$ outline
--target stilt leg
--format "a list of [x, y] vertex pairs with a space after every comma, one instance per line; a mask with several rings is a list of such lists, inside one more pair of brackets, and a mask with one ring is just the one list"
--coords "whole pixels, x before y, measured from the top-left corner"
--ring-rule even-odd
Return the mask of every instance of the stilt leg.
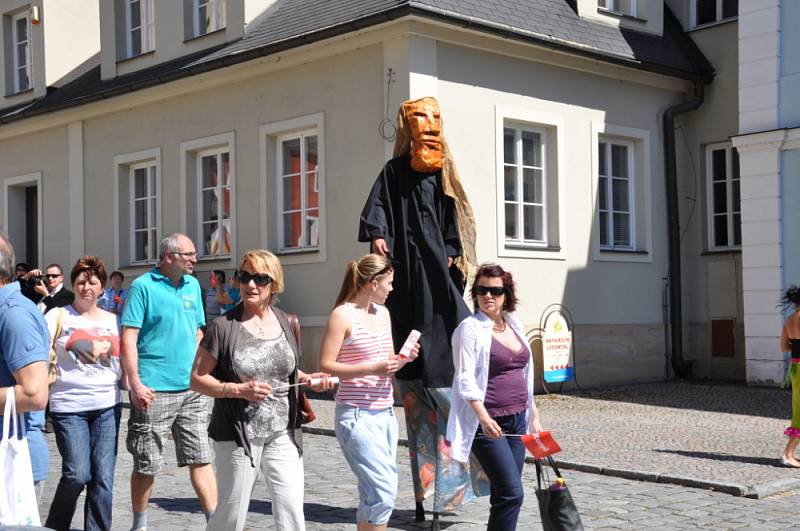
[[422, 502], [416, 502], [416, 506], [415, 521], [425, 521], [425, 516], [424, 507]]

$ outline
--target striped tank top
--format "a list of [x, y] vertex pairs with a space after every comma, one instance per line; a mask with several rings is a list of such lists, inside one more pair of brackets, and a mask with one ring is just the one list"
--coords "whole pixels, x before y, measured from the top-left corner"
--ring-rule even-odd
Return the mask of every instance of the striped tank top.
[[[390, 352], [394, 351], [391, 335], [390, 325], [384, 317], [383, 312], [378, 309], [377, 305], [372, 304], [381, 321], [381, 329], [376, 333], [370, 332], [359, 320], [355, 306], [351, 303], [344, 303], [350, 315], [350, 334], [344, 341], [337, 357], [337, 362], [351, 364], [370, 363], [386, 359]], [[341, 381], [335, 397], [336, 402], [364, 409], [385, 409], [393, 406], [393, 390], [390, 376], [370, 375]]]

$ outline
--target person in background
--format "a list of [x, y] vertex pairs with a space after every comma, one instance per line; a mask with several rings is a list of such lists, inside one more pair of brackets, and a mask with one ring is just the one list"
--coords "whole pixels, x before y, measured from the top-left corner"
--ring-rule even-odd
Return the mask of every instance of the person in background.
[[792, 391], [792, 411], [791, 424], [783, 434], [789, 437], [783, 454], [780, 459], [781, 465], [800, 469], [800, 462], [794, 456], [795, 449], [800, 441], [800, 287], [792, 285], [783, 295], [782, 302], [792, 310], [792, 314], [786, 319], [782, 329], [780, 342], [781, 352], [791, 352], [790, 364], [786, 379], [791, 381]]
[[118, 324], [120, 324], [124, 306], [125, 296], [125, 291], [122, 287], [124, 280], [124, 274], [116, 270], [111, 273], [109, 278], [110, 286], [105, 288], [101, 296], [98, 300], [98, 306], [102, 309], [115, 314]]
[[15, 256], [13, 247], [4, 237], [0, 236], [0, 414], [4, 411], [6, 397], [9, 390], [13, 389], [17, 411], [24, 414], [34, 482], [38, 503], [48, 471], [48, 448], [42, 432], [44, 424], [44, 411], [48, 398], [49, 335], [45, 321], [33, 302], [22, 295], [14, 271]]
[[147, 508], [156, 476], [164, 467], [163, 452], [168, 434], [173, 433], [178, 467], [188, 466], [192, 484], [207, 519], [212, 516], [217, 504], [216, 478], [211, 463], [211, 449], [206, 431], [208, 420], [208, 398], [190, 389], [190, 372], [205, 321], [202, 305], [202, 292], [198, 282], [192, 275], [197, 258], [194, 242], [184, 234], [174, 233], [161, 240], [159, 248], [159, 261], [156, 267], [136, 279], [129, 288], [122, 319], [122, 362], [130, 390], [131, 406], [126, 445], [133, 458], [131, 481], [131, 500], [133, 512], [133, 531], [147, 530]]
[[210, 287], [205, 292], [205, 306], [206, 322], [208, 326], [218, 317], [224, 313], [222, 305], [217, 301], [218, 293], [221, 292], [221, 286], [224, 287], [226, 280], [226, 273], [222, 270], [215, 270], [210, 273], [209, 278]]
[[526, 449], [518, 435], [541, 432], [540, 418], [533, 397], [534, 372], [532, 355], [520, 323], [510, 314], [516, 309], [517, 299], [512, 275], [497, 264], [482, 264], [476, 273], [471, 290], [475, 312], [461, 322], [453, 335], [453, 355], [455, 370], [452, 392], [453, 401], [447, 428], [447, 437], [451, 444], [452, 459], [467, 463], [471, 451], [479, 461], [491, 483], [490, 510], [487, 531], [515, 530], [524, 495], [521, 477]]
[[416, 359], [420, 344], [415, 345], [409, 357], [398, 356], [395, 352], [389, 311], [383, 305], [392, 289], [394, 270], [388, 257], [368, 253], [358, 261], [349, 262], [337, 300], [323, 333], [319, 363], [320, 369], [340, 378], [341, 382], [335, 396], [335, 432], [342, 451], [358, 482], [359, 503], [356, 515], [358, 531], [385, 530], [392, 513], [398, 487], [398, 473], [396, 462], [398, 427], [393, 406], [392, 376], [407, 363]]
[[119, 356], [119, 331], [116, 315], [99, 307], [98, 300], [104, 290], [107, 274], [103, 262], [97, 256], [86, 256], [77, 261], [69, 275], [76, 294], [73, 304], [47, 313], [46, 320], [51, 336], [55, 335], [61, 321], [61, 335], [54, 340], [57, 362], [57, 378], [50, 391], [50, 414], [62, 463], [62, 471], [45, 526], [58, 531], [69, 531], [79, 496], [85, 487], [84, 526], [86, 530], [110, 530], [112, 525], [113, 488], [119, 428], [122, 405], [119, 383], [122, 374]]
[[276, 530], [297, 531], [305, 528], [303, 509], [304, 470], [298, 430], [298, 384], [308, 384], [312, 378], [321, 378], [322, 382], [312, 387], [315, 391], [327, 391], [333, 387], [322, 373], [307, 374], [298, 368], [301, 359], [300, 340], [292, 323], [296, 316], [289, 316], [274, 306], [284, 286], [283, 270], [277, 257], [267, 250], [252, 250], [245, 253], [239, 265], [238, 277], [243, 296], [242, 303], [209, 324], [196, 356], [191, 382], [194, 390], [215, 398], [208, 433], [214, 441], [215, 461], [220, 499], [215, 513], [208, 523], [207, 530], [240, 531], [244, 528], [253, 488], [261, 471], [269, 488]]
[[238, 280], [238, 272], [234, 271], [232, 276], [226, 285], [224, 278], [224, 271], [222, 277], [222, 281], [216, 284], [216, 293], [215, 300], [221, 307], [222, 314], [229, 311], [241, 300], [240, 292], [240, 288]]
[[74, 293], [63, 286], [63, 272], [60, 265], [53, 263], [48, 266], [44, 274], [38, 269], [33, 269], [26, 274], [23, 278], [33, 284], [34, 301], [42, 314], [46, 314], [50, 309], [58, 307], [63, 307], [72, 304], [74, 297]]

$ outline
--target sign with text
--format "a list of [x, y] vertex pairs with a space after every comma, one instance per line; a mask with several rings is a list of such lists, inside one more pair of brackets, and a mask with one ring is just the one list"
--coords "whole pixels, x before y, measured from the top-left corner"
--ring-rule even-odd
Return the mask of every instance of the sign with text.
[[545, 382], [564, 382], [574, 379], [574, 369], [571, 364], [572, 334], [563, 315], [555, 312], [548, 317], [542, 336], [544, 378]]

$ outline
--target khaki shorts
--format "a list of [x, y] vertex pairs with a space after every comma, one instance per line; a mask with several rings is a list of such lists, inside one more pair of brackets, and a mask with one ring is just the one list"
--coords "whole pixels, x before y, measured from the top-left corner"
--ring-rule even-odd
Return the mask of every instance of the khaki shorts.
[[145, 475], [155, 475], [164, 468], [163, 452], [168, 434], [172, 433], [176, 449], [176, 458], [179, 467], [198, 464], [208, 464], [212, 462], [212, 453], [207, 433], [210, 398], [190, 390], [174, 392], [158, 392], [146, 411], [141, 411], [132, 405], [129, 419], [126, 446], [133, 459], [133, 472]]

